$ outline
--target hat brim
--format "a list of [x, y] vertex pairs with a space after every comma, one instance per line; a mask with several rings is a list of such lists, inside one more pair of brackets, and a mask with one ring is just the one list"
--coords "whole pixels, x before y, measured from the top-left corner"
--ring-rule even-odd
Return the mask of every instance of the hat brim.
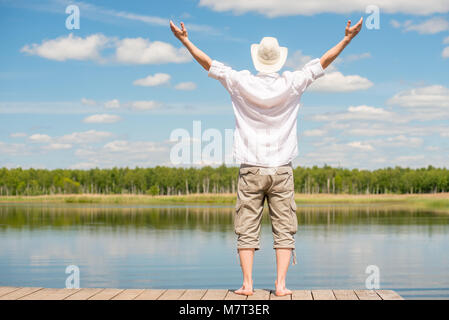
[[279, 59], [276, 63], [272, 64], [266, 64], [262, 62], [262, 61], [258, 59], [258, 52], [259, 44], [252, 44], [251, 47], [251, 54], [254, 66], [257, 71], [264, 73], [272, 73], [277, 72], [282, 68], [286, 61], [288, 53], [288, 48], [284, 47], [280, 47], [280, 54]]

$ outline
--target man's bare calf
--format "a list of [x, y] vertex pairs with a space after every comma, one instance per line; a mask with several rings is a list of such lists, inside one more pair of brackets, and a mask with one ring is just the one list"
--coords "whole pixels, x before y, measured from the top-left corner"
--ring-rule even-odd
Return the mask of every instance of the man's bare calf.
[[292, 294], [292, 291], [286, 288], [286, 276], [291, 256], [292, 249], [288, 248], [276, 248], [277, 274], [277, 278], [275, 282], [275, 296], [283, 296], [287, 295]]
[[253, 289], [252, 270], [254, 257], [254, 253], [255, 249], [251, 248], [247, 249], [239, 249], [240, 262], [243, 274], [243, 283], [242, 287], [235, 291], [233, 291], [237, 294], [247, 295], [251, 295], [254, 293]]

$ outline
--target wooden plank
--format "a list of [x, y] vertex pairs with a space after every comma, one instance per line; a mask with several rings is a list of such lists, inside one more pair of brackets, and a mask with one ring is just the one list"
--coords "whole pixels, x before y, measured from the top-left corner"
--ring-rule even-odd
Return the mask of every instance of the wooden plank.
[[310, 290], [292, 290], [292, 300], [313, 300], [312, 294]]
[[187, 289], [169, 289], [165, 291], [157, 300], [178, 300], [183, 294], [186, 290]]
[[72, 295], [81, 290], [82, 289], [70, 289], [65, 288], [61, 289], [58, 289], [53, 292], [52, 292], [44, 299], [49, 300], [63, 300], [68, 297]]
[[318, 300], [353, 300], [357, 299], [364, 300], [405, 300], [399, 294], [392, 290], [292, 290], [293, 294], [281, 297], [276, 296], [273, 290], [261, 289], [256, 289], [253, 295], [249, 296], [235, 294], [233, 290], [219, 289], [169, 289], [121, 289], [109, 288], [105, 289], [97, 288], [68, 289], [30, 287], [6, 287], [0, 287], [0, 300], [55, 300], [107, 300], [111, 299], [118, 300], [154, 300], [158, 299], [165, 300], [260, 300], [309, 300], [313, 299]]
[[354, 291], [360, 300], [381, 300], [381, 297], [373, 290], [354, 290]]
[[404, 300], [404, 298], [399, 295], [399, 294], [392, 290], [375, 290], [378, 295], [384, 300]]
[[82, 288], [77, 292], [63, 299], [66, 300], [87, 300], [91, 297], [103, 290], [105, 289], [97, 288]]
[[228, 290], [226, 289], [209, 289], [205, 294], [201, 300], [222, 300], [226, 297]]
[[270, 298], [268, 299], [273, 300], [291, 300], [292, 298], [291, 294], [283, 296], [277, 296], [276, 297], [275, 292], [276, 291], [272, 290], [270, 292]]
[[56, 289], [49, 288], [44, 288], [40, 290], [38, 290], [30, 294], [24, 296], [18, 299], [19, 300], [45, 300], [44, 297], [48, 296], [52, 291]]
[[145, 290], [143, 289], [126, 289], [120, 293], [111, 299], [114, 300], [133, 300]]
[[156, 300], [168, 289], [145, 289], [142, 293], [135, 298], [135, 300]]
[[336, 300], [359, 300], [357, 295], [355, 294], [354, 290], [333, 290], [333, 292], [336, 298]]
[[225, 300], [247, 300], [247, 296], [245, 295], [237, 294], [233, 291], [235, 290], [229, 290], [227, 294], [224, 299]]
[[0, 297], [7, 294], [20, 289], [20, 287], [0, 287]]
[[185, 293], [178, 299], [181, 300], [201, 300], [202, 296], [203, 297], [207, 290], [205, 289], [189, 289], [185, 291]]
[[26, 296], [35, 292], [39, 290], [43, 290], [43, 288], [39, 287], [24, 287], [17, 290], [13, 291], [7, 294], [0, 297], [0, 300], [16, 300]]
[[250, 296], [248, 296], [247, 300], [269, 300], [270, 294], [270, 290], [264, 289], [255, 289], [254, 292], [254, 294]]
[[312, 290], [312, 295], [314, 300], [336, 300], [336, 299], [332, 291], [333, 290]]
[[125, 290], [123, 289], [107, 288], [88, 298], [88, 300], [109, 300], [111, 299], [123, 291]]
[[75, 293], [81, 289], [76, 289], [54, 288], [44, 288], [33, 293], [25, 296], [19, 299], [20, 300], [62, 300], [67, 297]]

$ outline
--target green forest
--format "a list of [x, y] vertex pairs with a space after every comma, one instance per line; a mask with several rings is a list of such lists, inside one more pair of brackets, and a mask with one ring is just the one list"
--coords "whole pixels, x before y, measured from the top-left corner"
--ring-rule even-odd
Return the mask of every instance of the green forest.
[[[0, 195], [4, 196], [15, 195], [41, 195], [64, 194], [127, 194], [172, 195], [198, 193], [235, 193], [238, 179], [238, 167], [227, 167], [223, 165], [219, 167], [185, 168], [177, 168], [160, 166], [149, 168], [122, 168], [78, 170], [74, 169], [56, 169], [52, 170], [44, 169], [0, 168]], [[310, 194], [322, 193], [345, 194], [379, 194], [436, 193], [449, 191], [449, 169], [431, 167], [415, 169], [397, 167], [372, 170], [367, 170], [336, 168], [325, 165], [321, 167], [296, 167], [294, 171], [295, 191], [299, 193]]]

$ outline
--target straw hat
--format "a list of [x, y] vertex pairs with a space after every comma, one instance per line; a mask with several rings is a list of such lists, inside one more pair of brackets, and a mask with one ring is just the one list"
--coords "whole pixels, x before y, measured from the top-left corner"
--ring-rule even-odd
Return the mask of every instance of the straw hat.
[[282, 68], [286, 61], [288, 53], [288, 49], [285, 47], [280, 47], [276, 38], [272, 37], [264, 37], [259, 44], [251, 44], [251, 54], [254, 65], [256, 70], [263, 73], [273, 73], [278, 71]]

